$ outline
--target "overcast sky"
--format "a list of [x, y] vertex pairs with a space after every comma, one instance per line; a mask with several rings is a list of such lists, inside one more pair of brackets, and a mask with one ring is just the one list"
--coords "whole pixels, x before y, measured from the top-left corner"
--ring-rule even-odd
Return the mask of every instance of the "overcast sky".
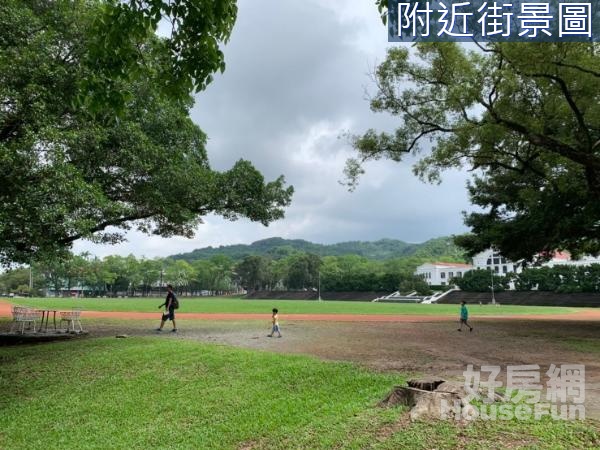
[[271, 180], [282, 174], [295, 188], [295, 194], [285, 218], [266, 227], [244, 220], [229, 222], [214, 216], [207, 217], [194, 239], [149, 237], [138, 233], [128, 233], [128, 242], [117, 246], [99, 246], [84, 242], [75, 243], [74, 252], [88, 251], [99, 256], [110, 254], [133, 254], [146, 257], [165, 256], [202, 247], [246, 243], [269, 237], [299, 238], [321, 243], [394, 238], [410, 242], [421, 242], [434, 237], [464, 232], [461, 211], [470, 209], [465, 187], [466, 173], [447, 172], [441, 185], [427, 185], [415, 178], [411, 171], [411, 161], [396, 163], [385, 161], [369, 163], [357, 189], [351, 193], [340, 183], [345, 160], [353, 154], [346, 141], [338, 136], [347, 131], [359, 133], [369, 128], [393, 129], [394, 119], [370, 111], [365, 92], [375, 92], [369, 76], [376, 63], [382, 61], [389, 45], [387, 41], [386, 29], [382, 24], [373, 1], [357, 0], [304, 0], [300, 2], [269, 0], [240, 0], [238, 19], [230, 42], [224, 49], [227, 66], [225, 74], [218, 74], [206, 91], [198, 95], [191, 117], [209, 135], [208, 152], [213, 169], [226, 170], [241, 158], [248, 159]]

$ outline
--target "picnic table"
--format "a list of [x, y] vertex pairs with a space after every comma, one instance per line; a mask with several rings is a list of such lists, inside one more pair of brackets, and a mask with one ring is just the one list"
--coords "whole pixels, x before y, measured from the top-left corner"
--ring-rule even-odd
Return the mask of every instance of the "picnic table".
[[40, 331], [45, 330], [43, 331], [47, 331], [50, 313], [53, 313], [53, 327], [56, 332], [57, 328], [56, 321], [56, 316], [57, 312], [60, 312], [58, 310], [48, 309], [38, 309], [42, 314], [40, 326]]

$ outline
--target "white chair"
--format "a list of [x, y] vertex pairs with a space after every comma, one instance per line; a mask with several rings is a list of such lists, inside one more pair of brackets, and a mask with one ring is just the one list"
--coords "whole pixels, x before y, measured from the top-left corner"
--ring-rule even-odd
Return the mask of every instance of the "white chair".
[[13, 319], [13, 323], [11, 327], [11, 332], [13, 332], [20, 327], [20, 333], [24, 334], [25, 330], [25, 326], [27, 323], [29, 329], [33, 328], [33, 332], [36, 332], [36, 321], [41, 318], [41, 312], [29, 307], [21, 306], [13, 306], [12, 311]]
[[59, 327], [62, 327], [62, 322], [67, 322], [66, 332], [76, 332], [75, 327], [77, 325], [79, 329], [79, 333], [83, 331], [82, 326], [80, 321], [81, 309], [74, 309], [70, 311], [59, 311], [60, 316], [60, 320]]

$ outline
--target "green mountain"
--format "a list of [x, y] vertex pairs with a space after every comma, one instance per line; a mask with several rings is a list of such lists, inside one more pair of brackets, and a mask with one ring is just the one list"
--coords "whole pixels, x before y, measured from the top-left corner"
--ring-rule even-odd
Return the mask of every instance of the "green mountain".
[[383, 260], [396, 258], [411, 257], [422, 258], [434, 260], [439, 258], [457, 260], [464, 260], [463, 250], [456, 246], [450, 237], [442, 237], [433, 239], [417, 244], [391, 239], [383, 239], [376, 241], [353, 241], [327, 245], [314, 243], [299, 239], [292, 240], [275, 237], [257, 241], [249, 245], [241, 244], [197, 249], [187, 253], [173, 255], [172, 258], [190, 261], [202, 259], [208, 259], [216, 255], [224, 255], [238, 261], [249, 255], [269, 256], [276, 259], [282, 258], [297, 252], [313, 253], [322, 256], [358, 255], [375, 260]]

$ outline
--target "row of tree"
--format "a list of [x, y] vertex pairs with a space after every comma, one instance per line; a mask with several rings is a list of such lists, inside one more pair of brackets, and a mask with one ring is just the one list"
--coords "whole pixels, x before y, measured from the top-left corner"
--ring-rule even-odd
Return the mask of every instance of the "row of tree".
[[426, 293], [429, 289], [425, 282], [412, 274], [421, 260], [410, 258], [382, 261], [375, 261], [355, 255], [322, 257], [308, 253], [296, 253], [283, 258], [277, 259], [261, 256], [248, 256], [237, 262], [223, 255], [216, 255], [207, 260], [188, 261], [170, 258], [155, 259], [137, 258], [133, 256], [108, 256], [102, 259], [83, 254], [56, 261], [35, 264], [31, 267], [14, 269], [0, 275], [0, 292], [39, 295], [49, 292], [55, 295], [70, 295], [73, 291], [89, 296], [146, 296], [159, 293], [166, 283], [172, 284], [181, 294], [198, 295], [219, 295], [247, 290], [298, 290], [347, 291], [416, 291]]
[[29, 294], [37, 296], [52, 293], [56, 295], [69, 295], [73, 292], [88, 296], [116, 296], [120, 295], [143, 296], [158, 294], [166, 284], [171, 284], [181, 293], [191, 293], [203, 291], [211, 295], [228, 293], [240, 289], [233, 272], [234, 262], [228, 258], [216, 256], [207, 261], [196, 261], [191, 264], [185, 261], [168, 258], [156, 259], [137, 258], [132, 255], [126, 257], [118, 256], [108, 256], [102, 259], [89, 257], [89, 255], [83, 254], [56, 261], [35, 264], [30, 268], [21, 268], [10, 270], [0, 276], [0, 292], [5, 293]]
[[405, 292], [416, 291], [420, 293], [429, 292], [429, 288], [423, 280], [413, 275], [416, 267], [424, 261], [417, 258], [403, 258], [381, 261], [375, 261], [355, 255], [333, 256], [320, 257], [309, 253], [298, 253], [282, 259], [270, 259], [259, 255], [245, 257], [236, 267], [236, 272], [244, 287], [250, 290], [295, 290], [318, 289], [322, 291], [361, 291], [373, 291], [392, 292], [398, 290]]
[[[216, 255], [207, 260], [188, 261], [170, 258], [145, 259], [132, 256], [108, 256], [102, 259], [83, 254], [57, 261], [36, 264], [31, 267], [10, 270], [0, 275], [0, 293], [14, 293], [40, 296], [50, 292], [56, 295], [69, 295], [73, 291], [89, 296], [142, 296], [157, 295], [166, 284], [171, 284], [183, 295], [218, 295], [259, 290], [315, 290], [339, 292], [349, 291], [416, 292], [423, 295], [430, 293], [430, 287], [420, 278], [413, 275], [416, 267], [423, 261], [416, 258], [404, 258], [382, 261], [375, 261], [355, 255], [321, 257], [310, 253], [296, 253], [283, 258], [277, 259], [256, 255], [248, 256], [237, 262], [227, 256]], [[486, 270], [475, 270], [468, 272], [461, 278], [453, 278], [450, 282], [465, 291], [474, 292], [502, 291], [510, 288], [520, 291], [539, 290], [565, 293], [586, 292], [600, 292], [600, 264], [579, 267], [559, 265], [554, 267], [526, 268], [519, 273], [512, 273], [502, 276], [493, 274]]]
[[498, 292], [511, 288], [520, 291], [528, 291], [533, 290], [563, 293], [576, 293], [580, 292], [591, 293], [600, 293], [600, 264], [593, 264], [588, 266], [575, 266], [559, 265], [552, 267], [526, 268], [519, 273], [512, 273], [505, 276], [492, 275], [488, 270], [476, 270], [468, 272], [461, 278], [456, 278], [451, 281], [464, 291], [477, 292], [489, 292], [492, 288], [492, 279], [494, 290]]

